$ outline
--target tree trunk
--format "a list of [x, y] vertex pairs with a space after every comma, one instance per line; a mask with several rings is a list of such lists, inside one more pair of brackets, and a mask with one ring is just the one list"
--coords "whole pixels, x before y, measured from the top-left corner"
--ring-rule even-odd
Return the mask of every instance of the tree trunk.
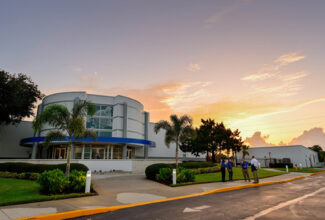
[[175, 155], [176, 163], [176, 171], [178, 168], [178, 144], [179, 146], [178, 141], [176, 141], [176, 157]]
[[70, 173], [70, 168], [71, 152], [71, 148], [72, 142], [71, 144], [71, 140], [70, 138], [69, 143], [67, 149], [67, 159], [66, 170], [65, 175], [68, 177]]
[[215, 163], [216, 163], [215, 152], [213, 149], [211, 153], [212, 153], [212, 162]]

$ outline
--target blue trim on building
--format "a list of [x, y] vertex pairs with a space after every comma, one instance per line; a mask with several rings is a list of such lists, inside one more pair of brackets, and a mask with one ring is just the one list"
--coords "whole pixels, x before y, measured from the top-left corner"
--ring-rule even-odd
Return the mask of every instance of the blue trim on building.
[[[152, 147], [156, 147], [155, 142], [147, 140], [141, 139], [128, 138], [112, 137], [107, 137], [97, 136], [97, 141], [93, 141], [93, 139], [89, 137], [90, 138], [82, 138], [78, 139], [72, 138], [72, 141], [83, 142], [87, 142], [87, 143], [91, 142], [96, 143], [111, 143], [130, 144], [136, 144], [147, 145]], [[33, 137], [25, 138], [20, 141], [20, 145], [26, 146], [27, 145], [31, 145], [36, 142], [37, 143], [44, 142], [45, 138], [46, 137], [42, 136], [40, 137]], [[69, 139], [68, 135], [64, 140], [58, 140], [52, 142], [54, 143], [67, 143]]]

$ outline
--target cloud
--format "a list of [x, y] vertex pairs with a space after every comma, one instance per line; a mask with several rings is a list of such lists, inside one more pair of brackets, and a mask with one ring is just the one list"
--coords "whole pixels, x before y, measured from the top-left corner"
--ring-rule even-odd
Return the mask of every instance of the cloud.
[[267, 140], [269, 137], [269, 135], [266, 135], [262, 136], [262, 133], [259, 131], [255, 132], [252, 136], [253, 137], [247, 137], [245, 140], [245, 142], [249, 144], [252, 147], [260, 147], [273, 146], [273, 144], [267, 142]]
[[293, 112], [311, 104], [325, 102], [325, 97], [320, 97], [322, 98], [317, 98], [302, 102], [298, 104], [287, 106], [277, 106], [277, 109], [270, 109], [273, 111], [266, 112], [259, 114], [255, 114], [251, 116], [240, 120], [237, 120], [231, 125], [235, 126], [238, 124], [240, 124], [250, 120], [258, 120], [258, 119], [271, 116], [284, 113], [288, 113]]
[[228, 14], [232, 13], [234, 11], [242, 5], [246, 3], [248, 3], [252, 1], [250, 0], [238, 0], [233, 3], [225, 6], [224, 7], [220, 7], [218, 11], [216, 13], [205, 20], [205, 23], [209, 24], [213, 24], [219, 22], [221, 18]]
[[233, 100], [222, 100], [215, 102], [211, 104], [203, 104], [198, 106], [193, 110], [188, 113], [194, 118], [194, 124], [198, 125], [201, 118], [207, 119], [208, 118], [212, 118], [218, 121], [222, 121], [230, 125], [235, 122], [239, 120], [243, 120], [250, 117], [255, 115], [262, 114], [279, 110], [282, 107], [277, 104], [271, 103], [267, 103], [264, 99], [260, 100], [257, 96], [253, 99], [249, 99]]
[[79, 76], [79, 79], [81, 83], [82, 83], [84, 87], [92, 88], [96, 88], [99, 84], [101, 79], [98, 73], [96, 72], [92, 72], [94, 73], [87, 74], [83, 74]]
[[291, 145], [303, 145], [307, 147], [310, 147], [314, 145], [320, 145], [325, 151], [325, 133], [323, 128], [316, 127], [309, 130], [305, 130], [301, 135], [297, 137], [292, 139], [293, 140], [288, 143]]
[[191, 63], [189, 64], [187, 69], [192, 72], [195, 72], [200, 70], [201, 68], [199, 64], [193, 63]]
[[74, 69], [74, 71], [79, 73], [82, 72], [83, 69], [80, 67], [74, 67], [73, 71]]
[[287, 53], [289, 54], [284, 54], [278, 57], [274, 62], [282, 66], [302, 60], [306, 58], [306, 56], [300, 55], [297, 53]]
[[292, 63], [296, 62], [305, 58], [307, 56], [300, 55], [297, 53], [287, 53], [289, 54], [284, 54], [275, 59], [271, 64], [263, 66], [262, 68], [255, 73], [243, 77], [240, 79], [250, 84], [249, 85], [255, 92], [260, 93], [276, 95], [276, 96], [283, 97], [293, 96], [299, 93], [300, 90], [303, 89], [302, 79], [309, 75], [304, 71], [300, 71], [292, 73], [288, 73], [283, 70], [282, 67]]
[[253, 81], [262, 80], [270, 78], [274, 76], [274, 74], [266, 73], [262, 73], [260, 74], [253, 74], [242, 78], [242, 80], [247, 81]]

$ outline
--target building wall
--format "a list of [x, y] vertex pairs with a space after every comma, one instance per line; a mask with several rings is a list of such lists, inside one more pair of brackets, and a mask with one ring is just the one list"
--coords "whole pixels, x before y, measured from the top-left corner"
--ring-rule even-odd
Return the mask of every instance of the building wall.
[[[110, 132], [112, 133], [112, 137], [123, 137], [124, 103], [127, 107], [127, 130], [126, 137], [131, 138], [144, 139], [144, 114], [143, 105], [139, 102], [130, 98], [122, 96], [107, 96], [88, 94], [85, 92], [66, 92], [64, 93], [58, 93], [47, 96], [44, 98], [41, 107], [43, 109], [47, 106], [54, 104], [59, 104], [64, 105], [71, 111], [74, 103], [76, 99], [87, 100], [97, 105], [107, 105], [113, 109], [113, 115], [109, 117], [112, 121], [112, 128]], [[45, 135], [51, 128], [50, 126], [44, 126], [41, 135]], [[103, 129], [98, 132], [105, 132]]]
[[20, 140], [24, 138], [33, 136], [33, 134], [32, 123], [28, 121], [22, 121], [22, 122], [16, 125], [7, 125], [0, 126], [0, 158], [29, 158], [31, 153], [31, 148], [27, 147], [21, 147], [20, 144]]
[[[269, 151], [271, 154], [271, 158], [273, 159], [277, 159], [290, 158], [291, 162], [295, 165], [296, 163], [299, 167], [299, 164], [302, 164], [303, 167], [310, 167], [315, 166], [319, 163], [318, 158], [317, 152], [311, 150], [303, 146], [299, 145], [295, 146], [289, 146], [267, 147], [260, 147], [250, 148], [248, 149], [249, 155], [250, 156], [246, 156], [247, 159], [251, 159], [253, 155], [257, 158], [263, 167], [268, 166], [270, 157], [269, 155]], [[242, 157], [242, 153], [238, 153], [238, 158], [241, 159]]]

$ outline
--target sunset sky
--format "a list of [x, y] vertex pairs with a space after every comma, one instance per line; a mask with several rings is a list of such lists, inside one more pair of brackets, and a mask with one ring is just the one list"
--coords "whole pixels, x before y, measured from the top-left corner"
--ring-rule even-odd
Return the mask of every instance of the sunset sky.
[[224, 121], [227, 126], [240, 130], [242, 135], [253, 146], [262, 146], [284, 144], [303, 144], [308, 147], [314, 144], [318, 144], [325, 148], [325, 0], [263, 0], [165, 1], [141, 0], [119, 1], [85, 1], [81, 0], [59, 1], [33, 1], [0, 0], [0, 68], [11, 73], [24, 73], [30, 76], [44, 94], [75, 90], [107, 95], [125, 95], [141, 101], [150, 113], [151, 121], [166, 120], [171, 113], [188, 114], [193, 117], [195, 125], [200, 125], [200, 118], [212, 118], [219, 122]]

